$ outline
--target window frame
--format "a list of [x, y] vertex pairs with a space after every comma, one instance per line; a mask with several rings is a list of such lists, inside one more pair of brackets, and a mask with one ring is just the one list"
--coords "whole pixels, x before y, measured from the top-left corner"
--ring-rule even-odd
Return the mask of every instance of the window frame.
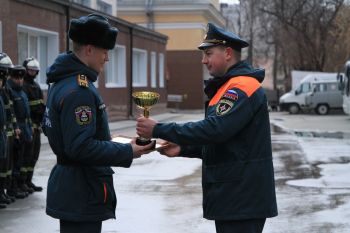
[[[127, 80], [126, 71], [126, 46], [122, 45], [116, 45], [114, 49], [112, 50], [114, 54], [114, 56], [117, 56], [116, 62], [114, 62], [114, 64], [116, 68], [113, 70], [112, 75], [117, 77], [117, 78], [116, 82], [109, 82], [108, 77], [109, 73], [109, 69], [108, 68], [112, 65], [111, 63], [112, 61], [110, 56], [110, 60], [107, 65], [105, 75], [105, 87], [108, 88], [124, 88], [128, 85], [127, 84], [126, 78]], [[120, 55], [123, 57], [119, 57], [119, 53], [123, 53]], [[120, 78], [119, 74], [120, 75], [122, 76]], [[118, 52], [118, 48], [120, 52]], [[115, 59], [114, 57], [113, 60]]]
[[165, 86], [165, 74], [164, 70], [165, 66], [165, 57], [164, 53], [159, 53], [158, 58], [158, 72], [159, 82], [159, 86], [160, 88], [164, 88]]
[[151, 67], [151, 87], [153, 88], [157, 88], [157, 56], [156, 52], [152, 51], [150, 54], [151, 58], [150, 61], [151, 59], [150, 69]]
[[[17, 36], [19, 36], [19, 33], [25, 33], [29, 36], [35, 36], [37, 39], [37, 55], [36, 59], [39, 61], [40, 65], [39, 80], [37, 81], [42, 89], [47, 90], [48, 86], [45, 82], [41, 82], [43, 76], [46, 81], [46, 68], [50, 66], [54, 61], [58, 55], [59, 53], [59, 33], [57, 32], [47, 30], [20, 24], [18, 24], [17, 27]], [[40, 37], [45, 37], [47, 42], [46, 58], [46, 62], [45, 62], [47, 67], [43, 67], [42, 68], [43, 64], [40, 53]], [[29, 53], [30, 49], [28, 45], [27, 58], [29, 55], [28, 51]], [[18, 54], [18, 61], [20, 64], [20, 57]], [[17, 40], [17, 46], [19, 43], [18, 38]], [[29, 38], [27, 42], [29, 46]]]
[[[132, 68], [133, 66], [132, 77], [132, 86], [135, 87], [147, 87], [148, 85], [148, 78], [147, 80], [148, 74], [147, 76], [148, 68], [148, 60], [147, 56], [148, 54], [147, 50], [146, 50], [135, 48], [134, 47], [132, 51], [133, 55], [133, 61]], [[142, 69], [139, 72], [142, 77], [140, 77], [141, 82], [135, 82], [135, 78], [136, 72], [134, 72], [135, 66], [136, 65], [134, 61], [135, 57], [136, 57], [135, 54], [136, 53], [142, 54], [141, 62], [141, 67], [137, 67]], [[139, 65], [140, 63], [136, 64]]]

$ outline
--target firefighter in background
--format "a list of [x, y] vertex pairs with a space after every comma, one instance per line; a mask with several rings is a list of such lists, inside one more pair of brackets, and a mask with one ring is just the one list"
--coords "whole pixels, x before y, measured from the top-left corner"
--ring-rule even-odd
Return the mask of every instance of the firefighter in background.
[[[5, 194], [5, 188], [7, 172], [6, 164], [6, 128], [5, 123], [6, 125], [6, 119], [5, 104], [4, 104], [2, 96], [0, 94], [0, 209], [6, 208], [7, 203], [8, 205], [12, 201], [8, 199]], [[0, 66], [0, 93], [2, 92], [7, 78], [8, 68], [6, 67]], [[0, 62], [4, 63], [5, 66], [5, 60], [1, 59]], [[9, 64], [10, 59], [9, 61], [7, 58], [7, 63]], [[4, 56], [0, 57], [3, 58]]]
[[2, 171], [3, 174], [6, 174], [6, 178], [1, 180], [5, 183], [5, 189], [8, 191], [4, 195], [8, 204], [8, 200], [14, 202], [16, 198], [25, 198], [25, 193], [18, 191], [19, 192], [12, 191], [11, 193], [12, 180], [13, 158], [14, 160], [13, 149], [13, 143], [15, 138], [19, 138], [20, 130], [17, 125], [15, 114], [14, 115], [13, 103], [9, 95], [9, 87], [7, 81], [9, 74], [9, 68], [13, 67], [12, 61], [8, 55], [4, 53], [0, 53], [0, 70], [2, 70], [3, 82], [3, 87], [0, 92], [3, 101], [5, 106], [6, 122], [6, 142], [5, 146], [6, 150], [6, 158], [3, 170]]
[[14, 110], [17, 121], [18, 126], [21, 131], [19, 138], [16, 138], [13, 149], [14, 149], [14, 162], [12, 186], [12, 191], [14, 191], [14, 194], [19, 191], [24, 193], [27, 197], [29, 193], [35, 192], [34, 190], [26, 185], [27, 173], [27, 168], [29, 164], [27, 149], [32, 140], [32, 129], [30, 117], [30, 113], [28, 100], [27, 96], [23, 90], [23, 80], [26, 70], [23, 66], [18, 65], [9, 69], [10, 78], [7, 82], [9, 86], [10, 93], [10, 97], [13, 102]]
[[26, 69], [26, 73], [24, 77], [24, 81], [23, 90], [27, 95], [29, 103], [30, 109], [30, 113], [33, 129], [33, 141], [29, 144], [28, 153], [29, 165], [27, 168], [27, 176], [26, 185], [31, 188], [35, 191], [42, 191], [42, 187], [35, 185], [32, 181], [34, 170], [35, 165], [39, 157], [40, 150], [41, 144], [41, 124], [44, 112], [45, 112], [45, 106], [43, 98], [43, 93], [38, 83], [34, 81], [38, 74], [40, 70], [40, 65], [38, 61], [32, 57], [28, 57], [23, 63], [23, 65]]

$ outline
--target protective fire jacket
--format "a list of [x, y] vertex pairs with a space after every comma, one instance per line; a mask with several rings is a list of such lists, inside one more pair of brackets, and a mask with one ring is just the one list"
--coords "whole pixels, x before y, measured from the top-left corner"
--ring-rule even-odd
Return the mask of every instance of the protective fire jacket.
[[18, 128], [22, 131], [21, 132], [20, 138], [28, 142], [32, 141], [32, 136], [33, 134], [32, 129], [32, 125], [30, 119], [30, 111], [29, 104], [27, 96], [23, 90], [22, 86], [17, 85], [12, 79], [7, 80], [8, 88], [8, 92], [11, 100], [13, 104], [13, 108], [17, 123]]
[[255, 70], [245, 62], [241, 62], [232, 67], [224, 77], [227, 81], [221, 85], [210, 100], [206, 109], [206, 115], [204, 120], [182, 124], [170, 123], [158, 123], [153, 130], [153, 137], [167, 140], [181, 145], [181, 156], [202, 158], [203, 213], [205, 218], [212, 220], [240, 220], [272, 217], [277, 215], [277, 206], [276, 201], [269, 118], [265, 94], [260, 84], [264, 77], [264, 70]]
[[[0, 159], [4, 159], [6, 156], [6, 118], [5, 105], [3, 101], [1, 94], [0, 96]], [[0, 91], [2, 91], [1, 89]]]
[[45, 105], [43, 99], [43, 94], [41, 89], [38, 83], [33, 80], [33, 79], [29, 77], [25, 77], [24, 82], [23, 89], [24, 91], [27, 95], [29, 103], [30, 108], [31, 118], [34, 128], [38, 128], [42, 120], [45, 109]]

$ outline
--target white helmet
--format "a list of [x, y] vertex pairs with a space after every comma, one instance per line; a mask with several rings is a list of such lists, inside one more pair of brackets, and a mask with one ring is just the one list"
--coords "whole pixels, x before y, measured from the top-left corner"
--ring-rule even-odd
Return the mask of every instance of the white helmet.
[[3, 81], [3, 86], [5, 80], [5, 83], [9, 73], [9, 68], [12, 68], [13, 66], [12, 62], [9, 56], [5, 53], [0, 52], [0, 77]]
[[1, 51], [0, 56], [0, 67], [3, 68], [7, 68], [5, 69], [13, 67], [13, 65], [12, 61], [9, 56], [5, 53], [2, 53]]
[[34, 58], [34, 57], [30, 57], [28, 58], [23, 62], [23, 66], [27, 69], [38, 71], [40, 71], [40, 64], [37, 59]]

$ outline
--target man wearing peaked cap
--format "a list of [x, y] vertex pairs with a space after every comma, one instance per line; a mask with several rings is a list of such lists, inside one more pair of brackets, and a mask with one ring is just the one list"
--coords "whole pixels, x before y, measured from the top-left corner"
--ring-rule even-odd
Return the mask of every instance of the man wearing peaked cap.
[[218, 27], [211, 23], [208, 23], [207, 28], [207, 32], [205, 37], [203, 41], [198, 47], [201, 51], [207, 48], [216, 46], [220, 45], [223, 46], [230, 47], [239, 52], [241, 52], [241, 49], [249, 46], [249, 43], [245, 41], [235, 34], [224, 30], [224, 29]]
[[113, 171], [110, 166], [130, 167], [133, 160], [150, 151], [153, 145], [141, 146], [136, 145], [136, 138], [126, 144], [112, 142], [104, 103], [94, 84], [108, 59], [108, 51], [114, 48], [116, 41], [118, 30], [110, 25], [106, 17], [96, 14], [90, 15], [71, 20], [68, 34], [73, 43], [73, 52], [61, 53], [47, 71], [47, 82], [50, 86], [42, 125], [43, 131], [48, 138], [51, 147], [57, 158], [57, 162], [50, 175], [47, 190], [47, 200], [46, 213], [50, 216], [60, 220], [60, 233], [101, 233], [102, 221], [115, 217], [116, 197], [113, 185]]
[[202, 159], [203, 210], [205, 219], [214, 220], [217, 233], [262, 233], [266, 219], [277, 215], [277, 211], [269, 118], [267, 107], [267, 100], [261, 85], [264, 78], [264, 69], [255, 69], [245, 61], [241, 61], [241, 49], [250, 45], [238, 36], [209, 23], [208, 30], [204, 39], [198, 48], [203, 51], [202, 62], [213, 77], [206, 82], [204, 91], [207, 96], [205, 119], [197, 122], [191, 122], [183, 124], [169, 123], [160, 123], [150, 118], [139, 117], [137, 125], [137, 134], [146, 138], [162, 138], [170, 143], [159, 152], [169, 157], [179, 156]]

